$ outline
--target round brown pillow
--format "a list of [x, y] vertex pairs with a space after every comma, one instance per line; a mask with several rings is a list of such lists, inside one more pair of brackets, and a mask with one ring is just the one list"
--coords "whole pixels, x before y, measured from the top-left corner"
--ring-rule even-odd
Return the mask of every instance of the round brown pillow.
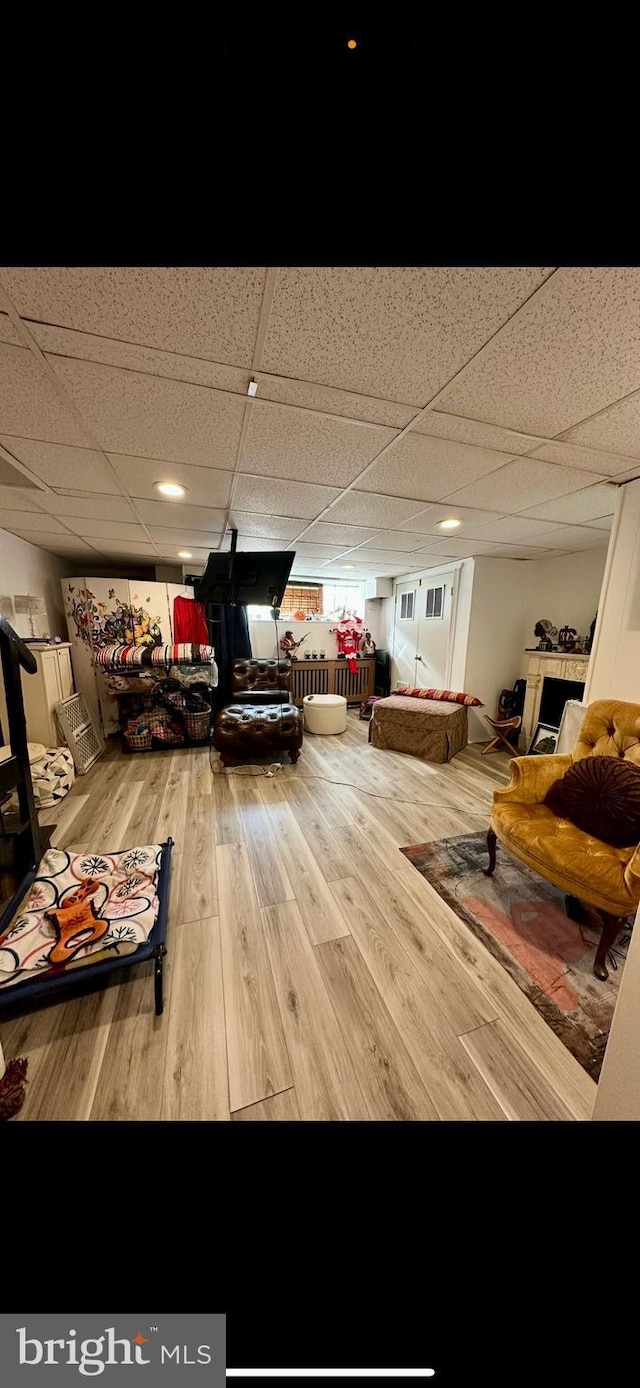
[[616, 847], [636, 846], [640, 841], [640, 768], [617, 757], [607, 756], [590, 756], [580, 760], [570, 767], [564, 776], [553, 783], [545, 798], [545, 804], [558, 816], [570, 820], [577, 828], [590, 835]]

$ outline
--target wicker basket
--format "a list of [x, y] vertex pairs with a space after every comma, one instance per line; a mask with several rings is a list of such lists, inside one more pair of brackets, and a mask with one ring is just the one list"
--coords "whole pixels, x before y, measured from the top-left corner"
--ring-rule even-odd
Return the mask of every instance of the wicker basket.
[[149, 728], [145, 727], [144, 731], [137, 733], [136, 728], [140, 726], [140, 718], [130, 720], [125, 733], [126, 742], [131, 751], [141, 751], [150, 750], [152, 745], [152, 737]]
[[184, 714], [184, 723], [187, 734], [192, 741], [200, 741], [206, 739], [208, 735], [210, 726], [210, 710], [207, 708], [201, 711], [186, 711]]

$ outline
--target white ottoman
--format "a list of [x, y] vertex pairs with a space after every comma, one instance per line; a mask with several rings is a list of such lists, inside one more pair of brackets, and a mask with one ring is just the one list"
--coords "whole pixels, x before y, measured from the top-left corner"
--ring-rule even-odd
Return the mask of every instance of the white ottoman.
[[344, 732], [347, 727], [347, 702], [344, 697], [337, 695], [324, 695], [308, 695], [303, 699], [304, 725], [305, 731], [317, 734], [338, 734]]

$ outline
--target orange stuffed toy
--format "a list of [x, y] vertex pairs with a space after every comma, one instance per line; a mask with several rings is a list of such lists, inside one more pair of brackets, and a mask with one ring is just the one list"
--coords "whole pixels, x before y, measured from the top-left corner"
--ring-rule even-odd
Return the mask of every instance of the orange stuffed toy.
[[88, 899], [97, 889], [97, 882], [85, 881], [71, 894], [65, 907], [46, 911], [46, 917], [53, 922], [59, 936], [49, 955], [49, 960], [52, 965], [67, 964], [82, 948], [97, 941], [106, 933], [109, 924], [108, 920], [98, 918], [95, 914], [92, 902]]

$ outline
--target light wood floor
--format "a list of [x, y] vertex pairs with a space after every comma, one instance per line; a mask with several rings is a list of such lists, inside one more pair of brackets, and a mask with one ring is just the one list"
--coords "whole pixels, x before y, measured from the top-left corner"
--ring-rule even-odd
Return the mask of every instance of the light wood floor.
[[80, 776], [58, 812], [52, 843], [78, 851], [108, 851], [174, 837], [164, 1016], [155, 1018], [150, 964], [124, 971], [105, 990], [0, 1022], [5, 1056], [27, 1055], [29, 1080], [22, 1120], [521, 1120], [589, 1118], [597, 1088], [500, 966], [403, 856], [398, 847], [486, 827], [493, 788], [507, 778], [507, 757], [470, 746], [444, 768], [368, 746], [366, 725], [350, 714], [347, 732], [340, 737], [306, 737], [298, 767], [286, 765], [273, 780], [261, 774], [211, 774], [208, 748], [125, 756], [115, 744], [85, 778]]

